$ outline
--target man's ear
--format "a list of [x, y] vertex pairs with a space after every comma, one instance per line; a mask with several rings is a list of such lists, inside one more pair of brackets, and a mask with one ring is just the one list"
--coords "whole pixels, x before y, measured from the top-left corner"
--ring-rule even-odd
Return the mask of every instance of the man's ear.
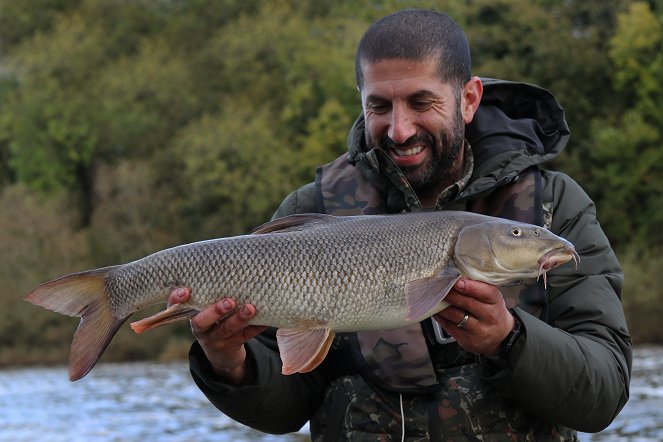
[[479, 77], [475, 76], [464, 84], [462, 92], [461, 103], [461, 109], [464, 121], [465, 124], [469, 124], [472, 120], [481, 100], [483, 92], [483, 86]]

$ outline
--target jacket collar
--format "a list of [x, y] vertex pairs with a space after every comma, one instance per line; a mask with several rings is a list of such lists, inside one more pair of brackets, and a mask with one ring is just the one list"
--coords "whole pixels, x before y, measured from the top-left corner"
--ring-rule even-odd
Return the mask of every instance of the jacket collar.
[[[455, 190], [446, 189], [440, 194], [437, 207], [449, 204], [449, 195], [455, 192], [454, 198], [469, 198], [478, 197], [501, 185], [509, 183], [525, 169], [542, 163], [557, 156], [567, 144], [570, 132], [561, 106], [550, 92], [535, 85], [487, 78], [482, 78], [484, 93], [481, 103], [471, 124], [466, 126], [466, 147], [471, 153], [472, 162], [466, 162], [466, 171], [470, 167], [472, 177], [454, 185]], [[368, 179], [395, 202], [400, 199], [409, 210], [420, 208], [418, 199], [398, 168], [384, 152], [378, 149], [369, 150], [365, 142], [364, 130], [365, 126], [364, 118], [361, 114], [355, 122], [348, 136], [348, 160], [359, 167]], [[396, 188], [401, 195], [391, 195]]]

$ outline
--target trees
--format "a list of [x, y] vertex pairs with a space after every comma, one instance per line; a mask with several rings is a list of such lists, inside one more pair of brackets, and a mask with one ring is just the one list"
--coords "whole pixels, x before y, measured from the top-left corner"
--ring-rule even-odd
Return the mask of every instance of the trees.
[[91, 0], [83, 3], [68, 14], [45, 14], [53, 18], [45, 29], [39, 28], [27, 39], [16, 44], [7, 58], [6, 76], [12, 79], [13, 85], [5, 95], [5, 102], [0, 112], [0, 140], [5, 140], [10, 150], [9, 164], [18, 181], [43, 194], [69, 193], [76, 196], [82, 225], [87, 225], [94, 209], [93, 189], [95, 169], [100, 161], [111, 159], [117, 151], [117, 145], [105, 137], [103, 126], [110, 119], [119, 119], [121, 115], [104, 115], [104, 99], [113, 98], [103, 90], [103, 72], [117, 60], [134, 53], [139, 49], [141, 39], [156, 29], [158, 20], [147, 3], [128, 2], [115, 8], [108, 8], [108, 2]]
[[[584, 183], [601, 208], [599, 215], [618, 245], [634, 235], [650, 237], [656, 214], [656, 170], [637, 163], [651, 163], [657, 156], [658, 129], [657, 102], [660, 98], [660, 21], [649, 4], [624, 1], [486, 0], [435, 2], [270, 2], [226, 0], [213, 6], [201, 1], [35, 0], [0, 4], [15, 21], [0, 30], [5, 51], [0, 71], [0, 183], [21, 182], [42, 195], [64, 194], [74, 201], [82, 226], [90, 226], [100, 196], [95, 194], [98, 171], [125, 160], [152, 163], [154, 187], [168, 187], [172, 202], [187, 202], [176, 210], [181, 237], [192, 238], [188, 231], [206, 235], [236, 232], [254, 225], [257, 212], [225, 230], [199, 230], [211, 212], [210, 201], [219, 203], [216, 182], [191, 172], [194, 152], [181, 146], [184, 139], [204, 140], [217, 159], [231, 149], [214, 126], [239, 128], [238, 116], [271, 146], [260, 154], [270, 159], [267, 164], [281, 164], [277, 181], [295, 186], [311, 179], [314, 166], [343, 152], [348, 127], [360, 109], [354, 85], [353, 60], [356, 43], [369, 21], [402, 7], [419, 6], [445, 8], [466, 30], [472, 46], [475, 74], [534, 82], [554, 92], [566, 110], [573, 135], [568, 150], [556, 163]], [[278, 195], [270, 192], [251, 196], [262, 216], [267, 216], [287, 190], [283, 187]], [[647, 202], [631, 209], [633, 223], [622, 228], [613, 212], [630, 201]], [[238, 176], [256, 176], [260, 174], [245, 161]], [[168, 181], [186, 168], [185, 183]], [[188, 196], [190, 188], [198, 189], [195, 199]], [[618, 27], [616, 18], [628, 5]], [[643, 175], [642, 183], [631, 177]], [[648, 29], [646, 36], [635, 30]]]
[[[313, 179], [314, 167], [344, 152], [347, 130], [361, 109], [354, 79], [354, 52], [359, 38], [370, 22], [402, 7], [429, 7], [447, 11], [466, 29], [474, 55], [474, 74], [537, 83], [552, 91], [564, 106], [572, 131], [570, 145], [555, 165], [570, 173], [586, 188], [599, 207], [599, 219], [619, 250], [635, 243], [641, 249], [661, 250], [661, 151], [663, 69], [661, 40], [663, 16], [662, 1], [598, 0], [318, 0], [218, 0], [0, 0], [0, 200], [7, 227], [15, 212], [38, 220], [49, 235], [61, 235], [46, 242], [69, 254], [68, 239], [82, 252], [73, 259], [53, 258], [73, 271], [128, 260], [177, 243], [244, 232], [266, 220], [289, 190]], [[30, 236], [3, 235], [0, 246], [24, 244], [24, 257], [37, 253], [45, 235]], [[54, 275], [37, 266], [12, 289], [18, 292]]]
[[663, 113], [660, 108], [663, 103], [663, 20], [661, 14], [657, 17], [646, 2], [635, 2], [623, 13], [619, 15], [617, 32], [610, 42], [610, 57], [615, 69], [613, 79], [614, 90], [623, 106], [616, 114], [595, 118], [592, 123], [594, 148], [590, 153], [593, 166], [590, 171], [592, 178], [590, 188], [598, 194], [601, 201], [602, 220], [610, 234], [619, 239], [620, 244], [637, 244], [645, 248], [663, 246], [663, 215], [660, 210], [663, 205]]
[[[312, 178], [311, 167], [324, 157], [330, 159], [343, 150], [347, 129], [358, 111], [352, 67], [355, 42], [364, 24], [346, 18], [320, 17], [317, 8], [300, 11], [297, 2], [265, 2], [256, 10], [255, 3], [229, 0], [210, 12], [201, 2], [112, 2], [105, 0], [87, 0], [59, 15], [60, 5], [50, 14], [51, 20], [15, 44], [7, 60], [5, 104], [0, 110], [0, 148], [4, 145], [7, 173], [42, 195], [68, 194], [75, 198], [83, 227], [89, 226], [96, 209], [95, 185], [99, 168], [126, 159], [156, 161], [166, 152], [177, 157], [160, 164], [191, 165], [193, 152], [173, 146], [196, 129], [210, 140], [208, 149], [223, 151], [239, 148], [225, 145], [229, 137], [212, 140], [208, 137], [220, 135], [206, 121], [217, 121], [220, 126], [239, 127], [235, 110], [243, 108], [244, 123], [258, 134], [268, 134], [272, 147], [261, 154], [274, 159], [291, 159], [279, 171], [293, 185]], [[174, 199], [187, 201], [184, 217], [191, 218], [190, 226], [205, 224], [192, 218], [208, 215], [210, 210], [191, 206], [194, 201], [214, 200], [214, 183], [189, 172], [186, 184], [197, 189], [199, 198], [188, 198], [185, 186], [172, 185], [182, 193]], [[287, 191], [281, 188], [281, 194], [256, 194], [252, 199], [265, 218]], [[217, 225], [214, 234], [236, 233], [255, 224], [254, 215], [227, 229]], [[247, 163], [232, 172], [245, 177], [261, 174]], [[158, 170], [154, 180], [166, 182], [171, 172]]]

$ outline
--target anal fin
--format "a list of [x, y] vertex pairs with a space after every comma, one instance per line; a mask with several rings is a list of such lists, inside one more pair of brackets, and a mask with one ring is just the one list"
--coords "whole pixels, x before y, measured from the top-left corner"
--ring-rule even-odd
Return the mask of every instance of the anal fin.
[[283, 364], [282, 370], [282, 374], [287, 375], [295, 373], [305, 373], [311, 371], [315, 368], [323, 361], [327, 354], [335, 335], [331, 329], [326, 327], [309, 329], [278, 329], [276, 334], [278, 346]]
[[130, 323], [131, 327], [135, 332], [139, 334], [151, 329], [162, 325], [180, 320], [189, 319], [199, 312], [199, 310], [184, 304], [174, 304], [165, 310], [164, 310], [146, 318]]

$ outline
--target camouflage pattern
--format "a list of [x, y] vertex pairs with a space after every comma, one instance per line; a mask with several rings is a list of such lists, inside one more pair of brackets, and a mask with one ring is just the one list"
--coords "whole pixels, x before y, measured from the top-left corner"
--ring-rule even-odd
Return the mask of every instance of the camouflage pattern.
[[438, 389], [438, 382], [425, 338], [420, 324], [413, 324], [406, 327], [387, 331], [367, 331], [354, 334], [356, 344], [359, 348], [362, 357], [358, 362], [364, 366], [363, 372], [379, 383], [399, 391], [407, 391], [420, 392], [430, 388]]
[[[475, 200], [468, 204], [469, 211], [540, 225], [549, 229], [551, 224], [545, 225], [544, 220], [551, 222], [551, 217], [544, 217], [544, 208], [542, 200], [542, 194], [539, 171], [535, 168], [530, 168], [515, 177], [509, 184], [498, 189], [487, 198]], [[531, 314], [545, 320], [546, 294], [542, 278], [538, 281], [534, 280], [525, 281], [520, 285], [500, 288], [508, 308], [519, 307]]]
[[[373, 149], [367, 152], [356, 152], [352, 155], [342, 156], [317, 170], [316, 179], [317, 191], [321, 198], [318, 209], [322, 212], [338, 216], [357, 215], [367, 215], [404, 212], [417, 212], [422, 210], [419, 199], [404, 175], [384, 151], [377, 149]], [[450, 205], [471, 180], [474, 162], [471, 149], [466, 142], [465, 153], [466, 162], [463, 176], [460, 180], [441, 192], [435, 210], [464, 210], [466, 206]]]
[[[311, 373], [283, 378], [278, 372], [278, 356], [274, 337], [249, 341], [248, 345], [255, 357], [256, 383], [235, 388], [219, 382], [199, 346], [192, 347], [191, 371], [199, 387], [217, 408], [232, 418], [261, 431], [278, 434], [297, 430], [308, 419], [314, 441], [365, 440], [401, 440], [400, 424], [405, 421], [406, 440], [542, 440], [577, 440], [573, 431], [549, 422], [558, 422], [593, 432], [605, 427], [628, 399], [632, 347], [619, 301], [623, 279], [619, 265], [597, 221], [591, 200], [571, 178], [559, 172], [543, 171], [543, 225], [565, 234], [591, 255], [574, 271], [557, 273], [549, 289], [556, 306], [548, 322], [570, 332], [558, 331], [520, 311], [516, 312], [524, 324], [524, 336], [515, 344], [511, 359], [515, 366], [502, 359], [477, 358], [454, 343], [429, 347], [432, 362], [442, 389], [437, 393], [403, 394], [403, 414], [400, 408], [400, 394], [378, 387], [370, 377], [359, 374], [350, 348], [359, 351], [345, 334], [337, 334], [325, 365]], [[505, 186], [512, 187], [516, 176], [532, 166], [538, 166], [560, 154], [570, 136], [562, 108], [549, 92], [526, 84], [484, 79], [484, 97], [472, 123], [466, 127], [466, 137], [473, 145], [475, 164], [472, 178], [464, 189], [450, 190], [451, 201], [440, 201], [439, 209], [466, 210], [467, 203]], [[345, 170], [325, 167], [318, 180], [293, 191], [279, 207], [276, 216], [325, 210], [325, 201], [351, 213], [356, 209], [395, 213], [408, 209], [405, 197], [391, 184], [395, 177], [383, 177], [379, 154], [369, 154], [364, 141], [364, 118], [360, 115], [348, 137], [349, 153], [336, 162]], [[319, 189], [323, 176], [331, 174], [338, 190], [329, 191], [323, 199]], [[577, 339], [572, 333], [574, 328], [591, 335], [593, 339]], [[375, 189], [362, 185], [353, 190], [354, 182], [365, 178]], [[529, 415], [523, 410], [537, 410], [541, 417]], [[367, 189], [378, 198], [361, 196]]]
[[[346, 156], [341, 156], [331, 163], [318, 169], [316, 175], [317, 194], [321, 195], [324, 210], [320, 212], [342, 216], [348, 216], [362, 214], [371, 215], [388, 213], [385, 199], [378, 189], [370, 184], [364, 174], [358, 173], [347, 173], [353, 169]], [[321, 177], [324, 170], [324, 185]]]
[[[575, 431], [546, 422], [526, 413], [511, 400], [494, 391], [481, 377], [481, 367], [478, 356], [467, 352], [455, 343], [447, 345], [429, 345], [423, 323], [396, 330], [361, 332], [351, 335], [349, 341], [355, 348], [354, 354], [363, 375], [341, 376], [327, 389], [324, 404], [311, 422], [314, 441], [329, 440], [375, 441], [401, 440], [401, 399], [405, 422], [405, 439], [409, 441], [428, 440], [544, 440], [567, 441], [577, 440]], [[422, 210], [418, 199], [402, 174], [384, 152], [373, 149], [360, 159], [355, 152], [350, 162], [346, 156], [318, 169], [316, 183], [322, 212], [337, 215], [375, 214]], [[441, 193], [436, 209], [466, 210], [550, 227], [550, 205], [544, 208], [538, 168], [529, 168], [490, 194], [490, 198], [475, 199], [467, 202], [458, 198], [471, 178], [473, 163], [469, 160], [462, 179]], [[501, 288], [508, 307], [519, 307], [536, 316], [545, 315], [546, 295], [541, 281], [524, 281], [522, 285]], [[466, 142], [466, 158], [473, 158], [470, 146]]]
[[[380, 380], [383, 385], [395, 391], [420, 391], [440, 386], [433, 371], [426, 340], [420, 327], [415, 325], [407, 328], [389, 331], [370, 331], [358, 333], [358, 347], [363, 358], [359, 361], [367, 375]], [[317, 183], [324, 211], [337, 216], [384, 213], [390, 206], [384, 195], [366, 176], [366, 169], [359, 171], [344, 156], [318, 170]], [[543, 219], [538, 169], [531, 168], [516, 177], [508, 184], [491, 193], [489, 198], [476, 199], [468, 203], [465, 208], [470, 211], [542, 225]], [[545, 313], [546, 298], [542, 280], [536, 281], [525, 281], [519, 286], [504, 287], [502, 291], [508, 307], [518, 307], [538, 317]], [[372, 149], [367, 155], [369, 168], [376, 174], [382, 171], [382, 176], [388, 176], [394, 186], [398, 185], [398, 191], [412, 194], [404, 199], [410, 210], [421, 210], [418, 199], [400, 171], [382, 150]], [[445, 208], [465, 188], [471, 177], [473, 166], [471, 146], [467, 142], [465, 156], [468, 160], [461, 180], [443, 191], [438, 199], [438, 207]]]
[[360, 375], [347, 375], [334, 380], [326, 391], [323, 403], [311, 421], [311, 429], [314, 442], [333, 441], [402, 441], [402, 427], [404, 419], [406, 441], [515, 441], [579, 441], [574, 431], [550, 423], [526, 413], [511, 400], [499, 394], [481, 380], [477, 363], [443, 370], [441, 380], [446, 387], [439, 392], [428, 394], [398, 394], [375, 388]]
[[[384, 152], [374, 149], [365, 156], [372, 159], [369, 173], [376, 175], [382, 170], [390, 176], [396, 176], [390, 180], [400, 192], [412, 194], [401, 201], [408, 207], [404, 208], [396, 200], [394, 205], [387, 201], [389, 195], [393, 201], [397, 199], [390, 193], [385, 194], [373, 186], [374, 180], [370, 181], [366, 178], [366, 165], [360, 174], [348, 161], [347, 157], [343, 156], [318, 170], [318, 183], [324, 212], [340, 216], [364, 214], [380, 214], [405, 210], [414, 211], [421, 210], [418, 199], [402, 174]], [[439, 196], [436, 210], [450, 209], [457, 210], [465, 210], [540, 225], [549, 230], [552, 220], [551, 203], [544, 204], [541, 200], [540, 177], [536, 168], [531, 168], [517, 176], [508, 184], [491, 193], [489, 198], [476, 199], [468, 203], [454, 200], [470, 180], [473, 169], [471, 149], [467, 143], [465, 155], [468, 159], [462, 179], [443, 191]], [[505, 287], [501, 290], [509, 308], [519, 306], [529, 313], [543, 319], [545, 314], [545, 292], [542, 281], [529, 280], [519, 286]], [[324, 182], [321, 178], [324, 170]], [[359, 168], [364, 163], [358, 163]]]
[[[318, 192], [321, 197], [323, 212], [339, 216], [391, 213], [403, 211], [421, 211], [421, 206], [418, 197], [399, 169], [383, 150], [373, 149], [362, 156], [355, 154], [353, 160], [357, 162], [353, 165], [345, 155], [330, 163], [317, 169], [316, 182]], [[425, 336], [419, 324], [414, 324], [405, 328], [388, 331], [365, 331], [356, 334], [356, 344], [362, 357], [356, 358], [365, 376], [371, 377], [382, 386], [400, 392], [409, 392], [435, 390], [440, 388], [433, 366]], [[453, 185], [441, 193], [439, 201], [449, 200], [460, 192], [471, 176], [473, 164], [471, 149], [468, 144], [465, 152], [466, 158], [470, 158], [466, 165], [464, 175], [460, 182]]]

